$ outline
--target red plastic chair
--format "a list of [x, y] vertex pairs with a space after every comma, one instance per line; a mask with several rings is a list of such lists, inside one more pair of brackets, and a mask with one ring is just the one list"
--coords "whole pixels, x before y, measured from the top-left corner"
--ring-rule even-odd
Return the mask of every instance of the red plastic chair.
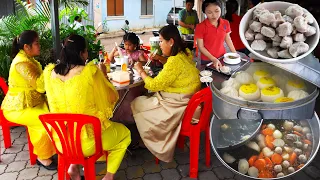
[[[210, 167], [210, 147], [209, 128], [210, 118], [212, 110], [212, 95], [209, 86], [193, 95], [189, 102], [184, 114], [182, 121], [182, 124], [177, 144], [179, 148], [184, 149], [185, 136], [188, 136], [190, 140], [190, 172], [189, 174], [190, 178], [197, 178], [198, 174], [199, 155], [200, 139], [200, 133], [205, 131], [205, 152], [206, 166]], [[200, 118], [198, 124], [192, 124], [190, 123], [195, 112], [197, 108], [202, 103], [202, 108]], [[160, 162], [156, 157], [156, 165]]]
[[[107, 152], [104, 152], [102, 148], [101, 133], [101, 124], [99, 119], [93, 116], [78, 114], [65, 114], [56, 113], [52, 114], [48, 114], [40, 115], [39, 117], [42, 123], [46, 129], [49, 135], [52, 142], [53, 142], [52, 129], [56, 132], [60, 140], [62, 148], [62, 153], [58, 150], [55, 143], [53, 143], [55, 147], [59, 157], [58, 161], [58, 180], [64, 180], [66, 175], [66, 180], [70, 178], [67, 173], [68, 167], [72, 164], [80, 164], [84, 166], [84, 170], [85, 178], [91, 180], [96, 179], [95, 172], [95, 162], [105, 153], [107, 158]], [[94, 128], [95, 142], [95, 154], [89, 157], [84, 157], [82, 150], [81, 145], [80, 133], [82, 128], [86, 124], [92, 124]]]
[[[6, 119], [3, 114], [3, 112], [0, 108], [0, 124], [2, 127], [3, 136], [4, 140], [4, 147], [6, 148], [10, 148], [12, 144], [11, 143], [10, 127], [15, 126], [22, 126], [22, 125], [11, 122]], [[30, 164], [32, 165], [36, 164], [36, 161], [37, 157], [33, 152], [33, 146], [30, 140], [30, 139], [27, 127], [25, 125], [25, 127], [27, 130], [28, 144], [29, 148]], [[0, 78], [0, 87], [5, 95], [6, 95], [8, 91], [8, 87], [5, 81], [1, 76]]]

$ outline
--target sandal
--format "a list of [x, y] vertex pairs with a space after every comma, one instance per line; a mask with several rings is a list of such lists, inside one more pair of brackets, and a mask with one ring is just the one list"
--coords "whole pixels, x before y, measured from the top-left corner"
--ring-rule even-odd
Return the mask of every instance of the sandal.
[[43, 165], [37, 158], [36, 162], [37, 166], [38, 164], [39, 166], [44, 168], [48, 170], [57, 170], [57, 163], [55, 161], [51, 161], [53, 162], [49, 165], [47, 166]]

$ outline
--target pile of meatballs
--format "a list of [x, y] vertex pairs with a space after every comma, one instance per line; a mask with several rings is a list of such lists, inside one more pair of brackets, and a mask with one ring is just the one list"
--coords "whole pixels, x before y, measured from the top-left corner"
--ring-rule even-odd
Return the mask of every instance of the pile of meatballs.
[[255, 8], [253, 12], [253, 19], [249, 23], [249, 27], [245, 33], [245, 37], [251, 44], [251, 48], [256, 51], [266, 51], [269, 56], [276, 59], [280, 58], [289, 59], [301, 55], [309, 50], [309, 45], [305, 41], [310, 37], [316, 34], [317, 29], [313, 25], [315, 21], [313, 17], [309, 12], [298, 5], [292, 5], [285, 10], [283, 15], [278, 11], [270, 12], [269, 10], [259, 7]]

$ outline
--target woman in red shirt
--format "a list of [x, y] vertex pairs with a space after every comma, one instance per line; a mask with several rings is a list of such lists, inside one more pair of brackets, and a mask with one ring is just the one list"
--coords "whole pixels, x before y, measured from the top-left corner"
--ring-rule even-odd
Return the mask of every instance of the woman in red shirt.
[[207, 18], [201, 23], [197, 25], [195, 35], [197, 42], [198, 47], [201, 53], [201, 64], [206, 64], [212, 62], [215, 68], [219, 70], [221, 66], [222, 66], [220, 62], [217, 58], [223, 56], [226, 52], [224, 45], [225, 41], [232, 52], [236, 53], [235, 49], [230, 36], [231, 31], [229, 22], [226, 20], [221, 18], [221, 5], [218, 1], [214, 0], [205, 0], [202, 5], [202, 11], [206, 14]]
[[230, 22], [231, 32], [230, 36], [236, 50], [242, 52], [246, 54], [249, 52], [245, 47], [240, 38], [239, 31], [240, 22], [242, 17], [237, 15], [236, 12], [238, 8], [238, 2], [235, 0], [228, 0], [226, 4], [226, 8], [227, 12], [225, 16], [225, 20], [226, 19]]

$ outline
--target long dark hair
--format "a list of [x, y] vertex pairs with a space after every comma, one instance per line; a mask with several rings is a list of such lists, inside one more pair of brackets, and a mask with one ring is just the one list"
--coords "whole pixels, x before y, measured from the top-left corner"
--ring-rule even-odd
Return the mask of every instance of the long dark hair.
[[234, 21], [233, 20], [232, 18], [232, 14], [233, 14], [237, 11], [238, 7], [238, 2], [235, 0], [228, 0], [226, 3], [226, 7], [227, 13], [226, 11], [225, 19], [226, 19], [230, 22]]
[[176, 55], [181, 51], [182, 51], [186, 54], [188, 54], [186, 50], [186, 44], [182, 39], [178, 30], [176, 26], [172, 25], [168, 25], [163, 27], [162, 27], [159, 32], [160, 34], [164, 39], [168, 41], [172, 38], [174, 41], [174, 43], [171, 50], [171, 56], [175, 56]]
[[26, 30], [23, 32], [18, 36], [14, 38], [12, 48], [12, 52], [11, 57], [14, 58], [18, 53], [21, 49], [23, 49], [25, 44], [32, 46], [32, 43], [39, 37], [37, 32], [32, 30]]
[[62, 45], [62, 49], [60, 53], [60, 57], [57, 61], [57, 64], [54, 69], [55, 73], [59, 74], [64, 76], [67, 75], [70, 70], [77, 65], [85, 65], [85, 61], [80, 57], [80, 53], [85, 51], [87, 47], [86, 44], [85, 38], [79, 35], [71, 35], [65, 39], [63, 44]]
[[138, 37], [135, 33], [126, 33], [123, 37], [123, 42], [130, 41], [134, 46], [135, 44], [136, 50], [140, 49], [139, 44], [140, 46], [140, 41]]
[[205, 13], [205, 9], [211, 4], [213, 4], [220, 7], [221, 9], [222, 6], [220, 2], [216, 0], [205, 0], [202, 4], [202, 12]]

